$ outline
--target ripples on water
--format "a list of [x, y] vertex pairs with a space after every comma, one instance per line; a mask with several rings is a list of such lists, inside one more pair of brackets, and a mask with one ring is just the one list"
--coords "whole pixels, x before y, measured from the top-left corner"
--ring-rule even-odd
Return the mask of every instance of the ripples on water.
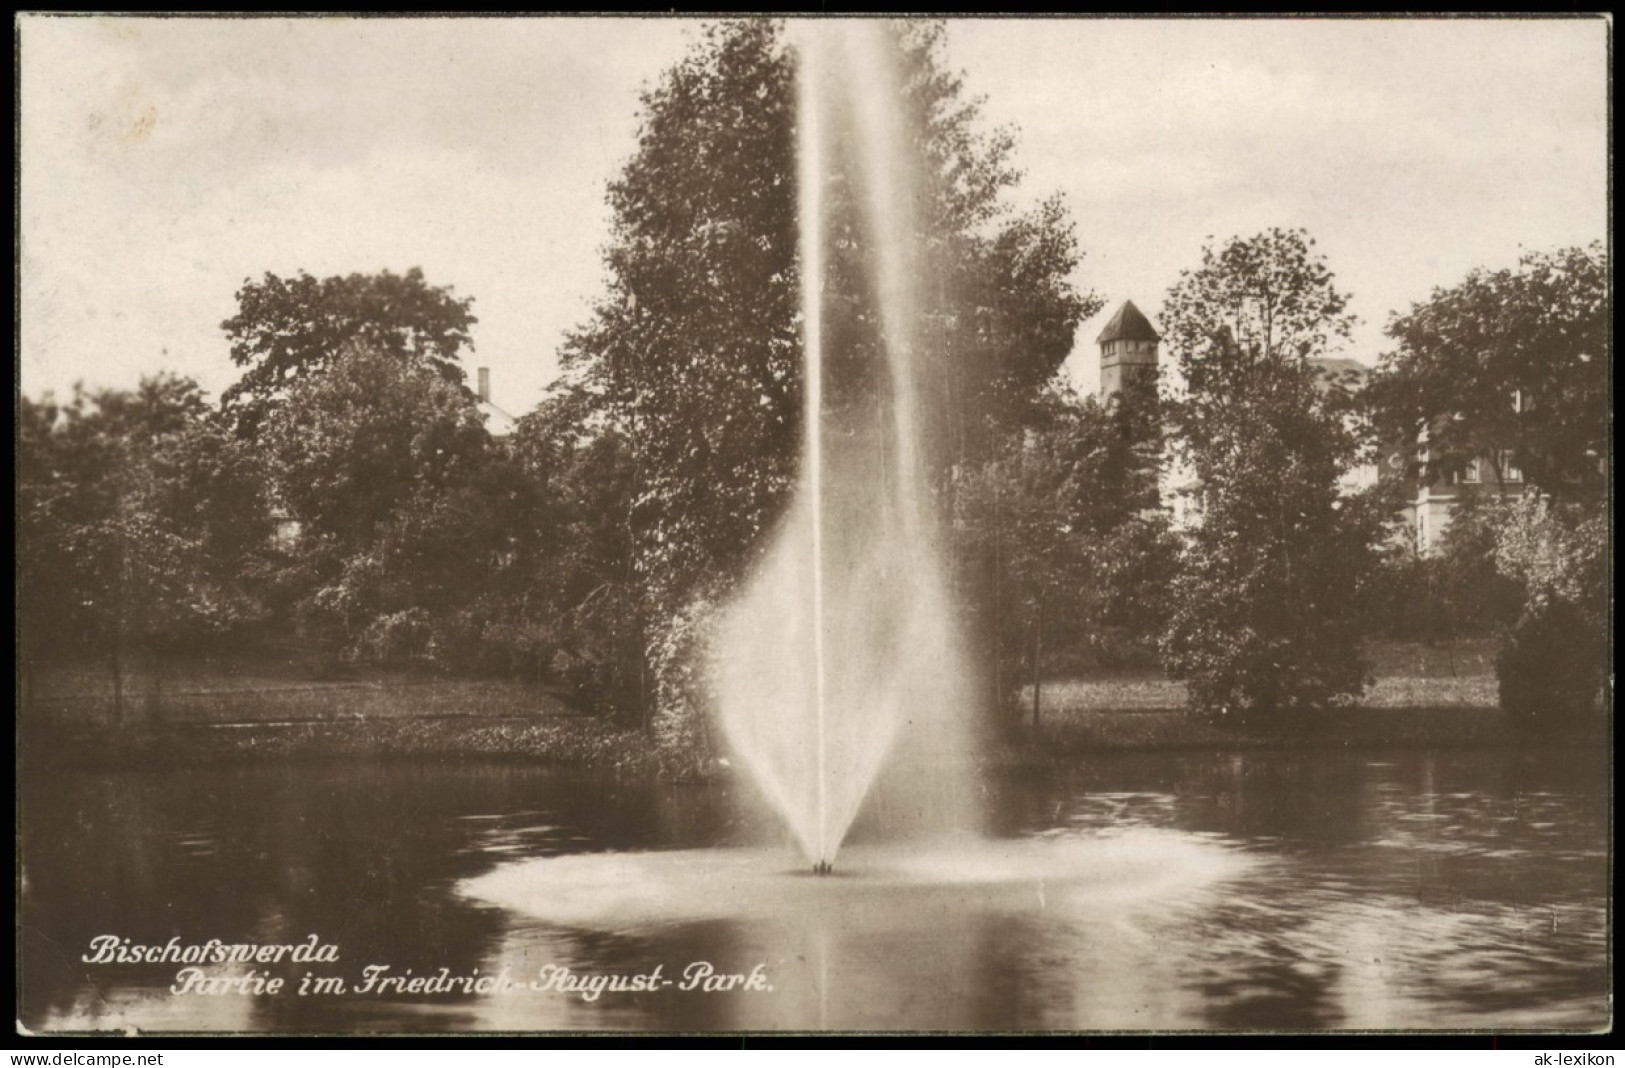
[[[174, 774], [71, 775], [24, 783], [21, 1019], [30, 1027], [331, 1031], [592, 1028], [1387, 1029], [1595, 1029], [1608, 1025], [1608, 760], [1571, 751], [1520, 753], [1481, 751], [1436, 756], [1289, 753], [1121, 755], [1090, 760], [1072, 774], [1001, 783], [990, 797], [994, 842], [901, 854], [864, 826], [834, 879], [807, 877], [767, 825], [739, 815], [726, 788], [653, 788], [509, 766], [348, 765]], [[595, 1000], [544, 992], [333, 997], [170, 997], [168, 966], [79, 964], [90, 937], [111, 932], [140, 941], [298, 941], [313, 932], [341, 947], [340, 975], [374, 962], [417, 973], [534, 975], [543, 964], [621, 975], [709, 960], [721, 971], [766, 964], [773, 992], [611, 993]]]

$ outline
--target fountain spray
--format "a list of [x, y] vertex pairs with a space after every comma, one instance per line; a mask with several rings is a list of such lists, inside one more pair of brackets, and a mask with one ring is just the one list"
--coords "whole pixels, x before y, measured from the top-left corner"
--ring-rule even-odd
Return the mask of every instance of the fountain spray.
[[[962, 805], [969, 792], [948, 767], [961, 757], [970, 706], [938, 549], [942, 539], [930, 509], [918, 397], [933, 354], [919, 344], [917, 289], [921, 268], [914, 208], [918, 164], [910, 156], [891, 27], [871, 20], [811, 20], [795, 25], [801, 323], [805, 363], [803, 463], [797, 494], [761, 566], [723, 618], [713, 660], [719, 722], [730, 746], [784, 820], [816, 874], [831, 873], [839, 847], [885, 765], [888, 780], [911, 774], [898, 806], [925, 823]], [[931, 751], [931, 765], [904, 772], [895, 755]]]

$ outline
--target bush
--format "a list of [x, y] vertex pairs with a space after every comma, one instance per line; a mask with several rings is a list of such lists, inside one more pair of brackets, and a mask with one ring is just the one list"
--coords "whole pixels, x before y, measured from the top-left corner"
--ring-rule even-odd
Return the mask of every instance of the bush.
[[703, 595], [696, 597], [672, 619], [657, 627], [651, 651], [651, 669], [656, 689], [654, 733], [662, 761], [678, 775], [699, 774], [718, 754], [718, 745], [712, 734], [709, 710], [711, 705], [710, 652], [720, 614], [716, 600]]
[[1516, 625], [1499, 658], [1497, 668], [1501, 708], [1524, 731], [1538, 731], [1544, 735], [1559, 735], [1585, 725], [1597, 712], [1604, 696], [1607, 640], [1576, 606], [1563, 600], [1532, 604]]
[[1562, 734], [1585, 723], [1608, 698], [1607, 682], [1611, 666], [1609, 639], [1611, 542], [1608, 516], [1591, 504], [1560, 504], [1532, 494], [1515, 503], [1497, 534], [1497, 566], [1526, 587], [1529, 600], [1497, 663], [1502, 709], [1524, 729], [1545, 735]]
[[359, 661], [386, 666], [410, 666], [427, 662], [433, 629], [427, 612], [419, 607], [378, 617], [371, 622], [354, 642], [350, 651], [352, 657]]

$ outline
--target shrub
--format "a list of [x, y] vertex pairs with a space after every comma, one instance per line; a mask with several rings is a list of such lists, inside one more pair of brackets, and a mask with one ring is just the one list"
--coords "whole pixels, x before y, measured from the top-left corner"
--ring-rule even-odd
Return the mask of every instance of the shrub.
[[381, 616], [371, 622], [356, 639], [350, 650], [353, 659], [386, 666], [402, 666], [417, 665], [427, 662], [433, 629], [427, 612], [419, 607]]
[[1608, 703], [1610, 582], [1610, 535], [1608, 517], [1587, 506], [1557, 504], [1549, 499], [1531, 495], [1514, 504], [1497, 536], [1497, 568], [1526, 586], [1526, 606], [1497, 664], [1502, 708], [1526, 730], [1563, 733], [1589, 717], [1599, 702]]
[[709, 650], [720, 612], [713, 598], [698, 595], [675, 616], [658, 627], [651, 648], [651, 667], [656, 689], [654, 731], [657, 747], [664, 762], [677, 774], [695, 774], [704, 768], [718, 752], [710, 727], [711, 685], [709, 677]]
[[1554, 601], [1530, 606], [1516, 625], [1497, 662], [1500, 702], [1503, 709], [1521, 729], [1559, 736], [1584, 725], [1597, 710], [1605, 682], [1600, 667], [1607, 662], [1607, 637], [1596, 629], [1577, 607], [1565, 601]]

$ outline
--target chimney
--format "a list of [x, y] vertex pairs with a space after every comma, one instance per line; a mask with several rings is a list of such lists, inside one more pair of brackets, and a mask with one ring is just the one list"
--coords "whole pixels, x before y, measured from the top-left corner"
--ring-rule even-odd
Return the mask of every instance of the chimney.
[[482, 403], [490, 403], [490, 369], [482, 366], [478, 371], [478, 400]]

